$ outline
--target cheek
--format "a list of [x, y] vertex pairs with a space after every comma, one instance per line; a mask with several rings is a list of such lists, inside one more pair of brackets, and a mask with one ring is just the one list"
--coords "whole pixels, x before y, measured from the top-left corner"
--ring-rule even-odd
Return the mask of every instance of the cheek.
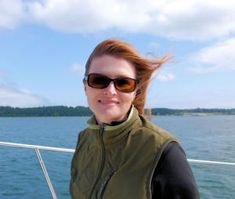
[[84, 84], [84, 88], [85, 94], [87, 97], [91, 98], [95, 95], [96, 91], [96, 90], [90, 87], [86, 84]]
[[129, 94], [125, 96], [122, 97], [124, 98], [122, 98], [124, 102], [128, 103], [129, 104], [130, 104], [134, 101], [135, 97], [135, 93], [131, 94]]

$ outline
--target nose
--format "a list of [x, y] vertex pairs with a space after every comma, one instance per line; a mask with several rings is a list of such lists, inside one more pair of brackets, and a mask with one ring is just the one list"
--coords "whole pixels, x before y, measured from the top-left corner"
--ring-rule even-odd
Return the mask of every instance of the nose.
[[109, 85], [107, 85], [109, 86], [105, 88], [105, 94], [107, 95], [111, 95], [112, 96], [117, 94], [117, 90], [116, 89], [113, 81], [111, 81]]

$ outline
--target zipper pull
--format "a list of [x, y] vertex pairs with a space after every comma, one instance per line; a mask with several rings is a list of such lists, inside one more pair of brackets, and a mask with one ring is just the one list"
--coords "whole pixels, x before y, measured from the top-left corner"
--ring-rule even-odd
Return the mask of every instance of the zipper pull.
[[101, 124], [100, 125], [99, 133], [101, 136], [102, 137], [104, 132], [105, 126], [105, 124], [103, 123]]

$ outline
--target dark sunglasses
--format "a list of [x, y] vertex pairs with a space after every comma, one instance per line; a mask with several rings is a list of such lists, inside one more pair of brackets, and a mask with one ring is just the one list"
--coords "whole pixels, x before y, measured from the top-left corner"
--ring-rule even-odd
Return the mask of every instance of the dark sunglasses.
[[112, 79], [106, 76], [101, 74], [91, 73], [92, 74], [85, 75], [84, 80], [87, 81], [88, 85], [93, 88], [102, 89], [108, 87], [111, 81], [114, 83], [115, 88], [119, 91], [128, 93], [129, 92], [133, 92], [136, 88], [137, 85], [139, 81], [138, 80], [126, 77], [123, 77]]

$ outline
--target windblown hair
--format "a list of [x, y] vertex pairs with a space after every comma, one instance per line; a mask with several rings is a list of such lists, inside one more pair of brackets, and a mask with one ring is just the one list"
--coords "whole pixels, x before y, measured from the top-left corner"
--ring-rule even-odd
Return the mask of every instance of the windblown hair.
[[132, 64], [135, 68], [136, 72], [136, 77], [139, 81], [137, 92], [136, 96], [133, 102], [133, 104], [136, 108], [138, 110], [139, 114], [143, 114], [144, 113], [144, 109], [146, 97], [147, 88], [148, 86], [153, 72], [161, 66], [161, 65], [169, 60], [169, 56], [165, 56], [161, 58], [152, 60], [143, 57], [139, 55], [139, 53], [129, 44], [125, 42], [119, 40], [111, 39], [107, 39], [98, 44], [93, 51], [87, 61], [86, 65], [85, 74], [87, 75], [89, 71], [90, 65], [91, 63], [94, 58], [99, 57], [105, 55], [113, 56], [117, 58], [121, 58], [127, 61]]

